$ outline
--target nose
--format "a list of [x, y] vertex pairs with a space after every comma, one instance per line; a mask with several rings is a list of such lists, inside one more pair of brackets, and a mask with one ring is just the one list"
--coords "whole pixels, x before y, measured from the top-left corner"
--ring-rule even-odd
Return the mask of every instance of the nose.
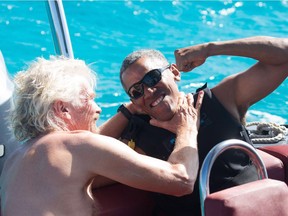
[[102, 109], [97, 105], [99, 104], [95, 103], [96, 109], [96, 113], [100, 114], [102, 111]]
[[144, 97], [147, 96], [147, 97], [153, 94], [156, 90], [156, 88], [154, 87], [148, 87], [144, 85]]

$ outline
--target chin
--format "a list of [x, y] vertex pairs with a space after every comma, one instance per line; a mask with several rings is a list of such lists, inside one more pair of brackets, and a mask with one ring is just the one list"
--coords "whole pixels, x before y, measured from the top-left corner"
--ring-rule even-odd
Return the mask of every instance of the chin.
[[162, 111], [157, 113], [153, 115], [151, 115], [152, 117], [158, 120], [163, 121], [168, 121], [172, 119], [175, 113], [176, 112], [172, 112], [170, 109], [169, 111], [165, 110], [167, 111]]
[[153, 108], [149, 110], [148, 111], [147, 113], [154, 118], [161, 121], [167, 121], [171, 119], [174, 115], [175, 113], [174, 104], [169, 100], [167, 100], [167, 96], [166, 96], [163, 101]]

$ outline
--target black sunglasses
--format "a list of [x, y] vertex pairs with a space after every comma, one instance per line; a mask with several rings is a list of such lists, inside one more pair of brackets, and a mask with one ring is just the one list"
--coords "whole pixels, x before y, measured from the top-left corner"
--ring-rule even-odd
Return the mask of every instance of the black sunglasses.
[[144, 84], [148, 87], [152, 87], [154, 86], [161, 80], [162, 76], [162, 72], [169, 68], [171, 66], [169, 65], [166, 66], [158, 69], [154, 69], [145, 74], [143, 78], [138, 82], [134, 84], [128, 89], [128, 93], [129, 97], [133, 99], [137, 99], [144, 95], [144, 88], [143, 84]]

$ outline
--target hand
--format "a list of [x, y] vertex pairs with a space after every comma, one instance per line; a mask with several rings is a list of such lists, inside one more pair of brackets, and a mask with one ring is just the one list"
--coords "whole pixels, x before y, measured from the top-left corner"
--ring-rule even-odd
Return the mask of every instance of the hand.
[[177, 134], [179, 130], [180, 131], [184, 129], [187, 130], [197, 131], [199, 127], [200, 121], [200, 111], [204, 95], [204, 91], [200, 91], [199, 94], [195, 107], [193, 106], [194, 100], [193, 95], [188, 93], [185, 97], [184, 93], [181, 93], [178, 99], [178, 108], [172, 119], [168, 121], [159, 121], [155, 119], [150, 119], [150, 124], [159, 127], [166, 129], [172, 132]]
[[174, 53], [175, 58], [177, 67], [180, 71], [188, 72], [197, 67], [203, 64], [208, 56], [208, 48], [207, 50], [208, 45], [206, 44], [199, 44], [201, 45], [192, 46], [179, 49], [175, 50]]

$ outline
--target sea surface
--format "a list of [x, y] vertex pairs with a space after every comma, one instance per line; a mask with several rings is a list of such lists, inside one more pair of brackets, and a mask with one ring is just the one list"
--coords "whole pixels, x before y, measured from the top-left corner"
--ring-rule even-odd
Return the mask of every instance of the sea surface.
[[[175, 49], [205, 42], [227, 40], [259, 35], [264, 35], [278, 37], [288, 37], [288, 1], [182, 1], [178, 0], [172, 1], [153, 1], [149, 0], [133, 1], [75, 1], [63, 1], [63, 3], [75, 57], [82, 59], [89, 63], [98, 75], [97, 96], [96, 101], [102, 109], [102, 115], [98, 124], [100, 125], [114, 114], [120, 104], [129, 101], [119, 82], [119, 71], [122, 60], [132, 51], [143, 48], [154, 48], [162, 51], [171, 63], [175, 62], [173, 54]], [[54, 45], [46, 9], [46, 3], [42, 1], [22, 1], [0, 0], [0, 49], [4, 56], [11, 78], [18, 71], [26, 68], [29, 63], [39, 56], [48, 57], [55, 54]], [[246, 58], [223, 56], [216, 56], [208, 59], [204, 65], [188, 73], [182, 74], [182, 80], [179, 84], [181, 90], [187, 93], [194, 91], [206, 81], [209, 87], [213, 87], [225, 77], [244, 70], [256, 61]], [[288, 79], [271, 94], [250, 108], [247, 118], [248, 121], [265, 121], [288, 124]]]

